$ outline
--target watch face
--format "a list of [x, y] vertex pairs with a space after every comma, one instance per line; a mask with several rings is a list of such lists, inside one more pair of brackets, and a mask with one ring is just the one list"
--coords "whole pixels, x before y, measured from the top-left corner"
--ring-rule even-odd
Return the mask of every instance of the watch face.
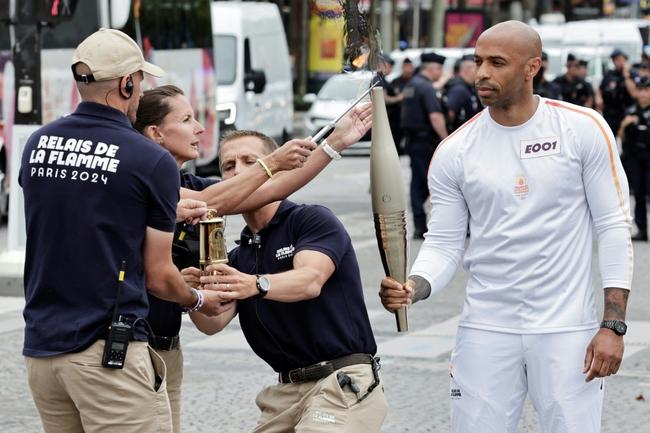
[[258, 282], [258, 286], [261, 291], [266, 292], [270, 289], [270, 282], [267, 277], [263, 276], [259, 276], [257, 282]]
[[615, 330], [619, 335], [623, 335], [626, 333], [627, 327], [625, 323], [621, 321], [618, 321], [614, 323]]

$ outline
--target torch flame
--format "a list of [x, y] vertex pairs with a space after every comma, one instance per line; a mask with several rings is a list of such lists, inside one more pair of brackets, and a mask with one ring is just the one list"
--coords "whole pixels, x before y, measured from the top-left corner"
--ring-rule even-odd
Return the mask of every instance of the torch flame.
[[353, 66], [357, 69], [360, 69], [366, 63], [369, 56], [369, 52], [367, 52], [361, 54], [357, 57], [351, 62]]

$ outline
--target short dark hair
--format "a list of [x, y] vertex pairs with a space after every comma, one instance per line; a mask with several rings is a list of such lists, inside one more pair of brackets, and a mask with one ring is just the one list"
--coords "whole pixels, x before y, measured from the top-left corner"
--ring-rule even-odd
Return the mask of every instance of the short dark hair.
[[171, 107], [168, 102], [168, 98], [184, 94], [182, 90], [176, 86], [172, 85], [163, 85], [150, 90], [145, 91], [140, 101], [136, 116], [136, 120], [133, 127], [141, 133], [144, 133], [144, 129], [148, 126], [153, 125], [159, 126], [167, 114], [171, 111]]
[[247, 137], [254, 137], [260, 139], [263, 143], [267, 154], [271, 153], [279, 147], [276, 141], [272, 138], [262, 133], [256, 131], [248, 130], [233, 130], [225, 133], [220, 140], [219, 149], [219, 157], [221, 157], [221, 150], [224, 144], [235, 139]]

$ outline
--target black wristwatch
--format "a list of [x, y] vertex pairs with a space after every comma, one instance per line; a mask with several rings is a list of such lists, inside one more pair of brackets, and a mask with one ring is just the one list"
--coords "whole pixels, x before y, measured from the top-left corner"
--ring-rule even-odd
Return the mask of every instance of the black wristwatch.
[[620, 320], [605, 320], [601, 323], [600, 327], [612, 330], [614, 332], [619, 336], [625, 335], [627, 330], [627, 326], [625, 322]]
[[270, 289], [271, 285], [270, 281], [266, 276], [262, 275], [257, 275], [256, 285], [258, 292], [258, 294], [254, 297], [259, 298], [264, 298], [267, 294]]

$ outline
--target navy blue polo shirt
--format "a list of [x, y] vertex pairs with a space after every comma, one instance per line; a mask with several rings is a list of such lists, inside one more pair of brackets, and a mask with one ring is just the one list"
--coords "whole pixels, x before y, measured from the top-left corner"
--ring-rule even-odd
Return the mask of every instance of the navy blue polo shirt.
[[[267, 226], [259, 232], [261, 243], [257, 245], [244, 242], [229, 254], [230, 264], [246, 274], [275, 274], [293, 269], [293, 257], [302, 250], [317, 251], [327, 255], [337, 268], [324, 285], [319, 296], [310, 300], [288, 303], [251, 298], [238, 302], [238, 309], [241, 327], [251, 348], [277, 372], [284, 371], [338, 358], [353, 353], [376, 354], [376, 345], [365, 306], [358, 264], [351, 240], [344, 227], [328, 208], [316, 205], [300, 205], [284, 200]], [[246, 227], [242, 233], [243, 240], [252, 233]]]
[[[150, 310], [147, 319], [155, 335], [159, 336], [172, 337], [178, 335], [181, 327], [182, 309], [177, 303], [162, 300], [152, 295], [149, 295]], [[182, 222], [176, 226], [172, 251], [173, 262], [179, 270], [192, 266], [199, 267], [199, 225], [188, 225]], [[217, 182], [217, 179], [197, 177], [189, 173], [181, 172], [181, 187], [196, 191], [200, 191]], [[181, 231], [185, 232], [184, 240], [178, 239]]]
[[[43, 357], [84, 350], [106, 334], [116, 300], [118, 277], [121, 262], [126, 260], [126, 273], [119, 300], [119, 313], [136, 317], [146, 317], [148, 310], [142, 251], [147, 227], [167, 232], [174, 231], [176, 205], [179, 199], [179, 177], [176, 162], [168, 152], [136, 131], [123, 113], [108, 106], [83, 101], [74, 113], [40, 128], [27, 141], [22, 158], [19, 180], [24, 192], [27, 241], [24, 280], [26, 303], [23, 315], [26, 323], [23, 355], [35, 357]], [[143, 329], [138, 328], [135, 337], [139, 340], [147, 340]]]
[[420, 131], [429, 131], [432, 135], [437, 136], [432, 127], [429, 117], [430, 113], [442, 112], [441, 106], [432, 82], [420, 74], [416, 74], [405, 87], [403, 92], [404, 98], [402, 102], [401, 119], [401, 126], [406, 129]]

